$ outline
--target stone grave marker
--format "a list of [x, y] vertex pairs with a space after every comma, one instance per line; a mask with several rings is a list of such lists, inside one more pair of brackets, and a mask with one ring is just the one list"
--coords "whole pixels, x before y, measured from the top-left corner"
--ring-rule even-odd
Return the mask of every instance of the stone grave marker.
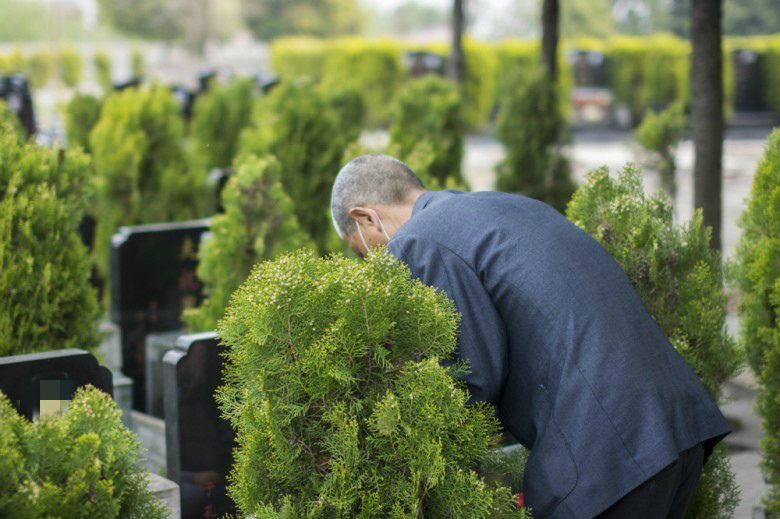
[[222, 418], [214, 397], [215, 390], [222, 382], [223, 359], [220, 355], [224, 347], [220, 345], [214, 332], [179, 336], [174, 349], [166, 352], [163, 362], [163, 374], [165, 406], [167, 469], [168, 477], [179, 484], [181, 491], [182, 518], [220, 517], [226, 513], [235, 513], [235, 507], [227, 494], [227, 478], [233, 463], [232, 450], [235, 445], [235, 434], [227, 421]]
[[575, 51], [567, 53], [567, 58], [572, 67], [575, 85], [572, 91], [572, 99], [574, 116], [572, 121], [575, 125], [586, 124], [605, 124], [610, 122], [613, 97], [612, 93], [608, 86], [608, 61], [606, 56], [602, 53], [590, 51]]
[[224, 211], [221, 200], [221, 195], [229, 179], [233, 172], [232, 168], [214, 168], [209, 173], [208, 179], [209, 191], [211, 199], [211, 206], [215, 213], [223, 213]]
[[734, 77], [734, 107], [737, 112], [758, 112], [767, 110], [763, 89], [763, 78], [761, 56], [752, 50], [742, 49], [735, 49], [731, 55]]
[[40, 416], [55, 414], [64, 411], [78, 388], [90, 384], [113, 396], [113, 386], [112, 375], [109, 369], [99, 365], [95, 357], [89, 352], [78, 349], [64, 349], [46, 352], [0, 357], [0, 389], [9, 399], [19, 413], [31, 420]]
[[133, 379], [133, 404], [135, 409], [145, 410], [145, 339], [148, 334], [177, 330], [182, 326], [180, 319], [183, 309], [200, 305], [202, 288], [196, 277], [198, 247], [202, 237], [208, 230], [210, 220], [204, 219], [183, 222], [123, 227], [111, 239], [111, 320], [119, 326], [122, 355], [122, 371]]

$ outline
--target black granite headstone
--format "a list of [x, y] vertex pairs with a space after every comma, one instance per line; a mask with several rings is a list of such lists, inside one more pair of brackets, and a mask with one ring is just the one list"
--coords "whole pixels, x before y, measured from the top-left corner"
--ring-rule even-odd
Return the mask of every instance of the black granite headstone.
[[61, 410], [67, 401], [71, 400], [77, 388], [90, 384], [111, 395], [113, 391], [112, 374], [108, 368], [100, 366], [93, 354], [79, 349], [65, 349], [46, 352], [0, 357], [0, 390], [5, 394], [20, 413], [29, 419]]
[[224, 208], [221, 202], [221, 195], [229, 179], [233, 172], [232, 168], [214, 168], [209, 173], [208, 182], [209, 188], [209, 192], [212, 198], [211, 207], [213, 207], [215, 213], [224, 213]]
[[216, 388], [222, 384], [222, 372], [224, 361], [220, 355], [224, 347], [219, 344], [215, 332], [179, 336], [174, 349], [167, 352], [163, 359], [163, 376], [165, 407], [167, 465], [167, 477], [180, 484], [182, 519], [197, 519], [205, 517], [220, 517], [227, 513], [235, 513], [235, 507], [227, 494], [227, 477], [232, 468], [233, 460], [232, 451], [235, 446], [235, 435], [228, 422], [221, 417], [214, 395]]
[[145, 399], [145, 338], [147, 334], [176, 330], [182, 327], [180, 319], [183, 309], [200, 305], [203, 290], [196, 276], [198, 250], [202, 235], [209, 230], [210, 219], [191, 221], [120, 228], [119, 232], [112, 237], [111, 248], [111, 319], [119, 326], [122, 352], [122, 371], [134, 380], [134, 408], [144, 411]]
[[568, 59], [572, 66], [575, 86], [578, 87], [608, 87], [607, 65], [608, 65], [606, 56], [602, 53], [590, 51], [573, 51], [567, 54]]
[[765, 111], [767, 107], [764, 98], [761, 56], [753, 50], [733, 50], [731, 55], [734, 77], [734, 107], [737, 112], [752, 112]]
[[18, 74], [10, 76], [0, 76], [0, 98], [6, 102], [10, 110], [17, 115], [26, 131], [28, 137], [36, 131], [36, 125], [34, 113], [33, 100], [27, 79], [23, 76]]
[[444, 75], [445, 71], [445, 59], [441, 55], [425, 51], [410, 51], [404, 53], [402, 61], [410, 76], [416, 78], [431, 73], [440, 75]]

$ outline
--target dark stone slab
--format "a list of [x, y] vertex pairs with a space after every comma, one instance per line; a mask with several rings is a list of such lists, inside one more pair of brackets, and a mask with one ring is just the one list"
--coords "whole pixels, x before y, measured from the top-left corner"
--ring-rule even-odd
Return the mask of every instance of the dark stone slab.
[[202, 288], [196, 277], [198, 248], [203, 234], [207, 232], [210, 220], [205, 219], [176, 223], [123, 227], [112, 237], [111, 250], [111, 320], [119, 326], [122, 355], [122, 371], [134, 380], [134, 408], [143, 411], [145, 406], [145, 337], [149, 334], [177, 330], [183, 326], [180, 320], [183, 309], [199, 305], [202, 297]]
[[404, 66], [408, 71], [411, 77], [415, 78], [423, 76], [427, 74], [433, 74], [444, 75], [445, 71], [445, 58], [438, 54], [425, 51], [411, 51], [403, 53], [402, 62]]
[[28, 81], [24, 76], [18, 74], [9, 76], [0, 76], [0, 99], [4, 100], [11, 111], [17, 115], [26, 131], [28, 137], [35, 133], [36, 129], [33, 101]]
[[222, 372], [224, 361], [220, 354], [224, 350], [214, 332], [179, 336], [174, 349], [165, 354], [163, 361], [163, 377], [165, 404], [167, 477], [180, 484], [182, 505], [182, 519], [199, 519], [203, 517], [220, 517], [226, 513], [235, 513], [235, 507], [227, 494], [227, 477], [233, 465], [232, 450], [235, 446], [235, 435], [228, 422], [221, 417], [214, 395], [216, 388], [222, 384]]
[[580, 51], [576, 50], [568, 53], [567, 57], [572, 66], [575, 86], [578, 87], [595, 87], [606, 88], [608, 85], [607, 57], [602, 53], [590, 51]]
[[113, 392], [112, 374], [109, 369], [99, 365], [95, 357], [87, 351], [76, 349], [65, 349], [53, 351], [4, 357], [0, 357], [0, 390], [7, 395], [20, 414], [30, 419], [61, 407], [63, 401], [71, 400], [77, 388], [90, 384], [112, 396]]
[[762, 57], [753, 50], [743, 49], [737, 49], [732, 52], [731, 57], [733, 68], [734, 92], [734, 107], [737, 112], [755, 112], [766, 111], [767, 107], [764, 96], [763, 85]]
[[232, 168], [227, 167], [225, 168], [215, 168], [210, 171], [208, 179], [209, 191], [211, 198], [211, 206], [213, 209], [215, 214], [220, 213], [224, 213], [224, 208], [221, 201], [221, 194], [233, 172]]

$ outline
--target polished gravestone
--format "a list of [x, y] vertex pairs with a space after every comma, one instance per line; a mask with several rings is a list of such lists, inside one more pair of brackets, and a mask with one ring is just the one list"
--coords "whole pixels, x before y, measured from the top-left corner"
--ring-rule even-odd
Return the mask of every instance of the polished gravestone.
[[201, 304], [202, 288], [196, 276], [198, 250], [202, 237], [208, 231], [209, 219], [174, 223], [123, 227], [111, 239], [111, 320], [119, 326], [122, 355], [122, 371], [134, 380], [133, 404], [136, 409], [145, 410], [145, 339], [148, 334], [177, 330], [182, 326], [180, 318], [183, 310]]
[[224, 189], [233, 172], [232, 168], [214, 168], [209, 173], [208, 179], [209, 191], [211, 201], [210, 205], [213, 209], [214, 213], [223, 213], [224, 211], [221, 200], [221, 196]]
[[167, 470], [168, 477], [179, 484], [181, 490], [182, 518], [220, 517], [226, 513], [234, 512], [235, 508], [227, 493], [227, 478], [233, 463], [232, 450], [235, 445], [235, 435], [228, 422], [222, 418], [214, 397], [215, 390], [222, 382], [223, 359], [220, 355], [224, 347], [219, 344], [215, 332], [179, 336], [174, 349], [167, 352], [163, 360], [163, 373], [165, 404]]
[[734, 107], [737, 112], [758, 112], [768, 110], [764, 96], [763, 81], [762, 58], [759, 54], [752, 50], [744, 49], [737, 49], [732, 52], [731, 57], [733, 69], [734, 85]]
[[572, 70], [574, 81], [574, 87], [572, 91], [573, 117], [573, 124], [578, 125], [607, 124], [611, 123], [613, 96], [608, 84], [608, 58], [603, 54], [598, 52], [574, 50], [568, 53], [567, 58]]
[[78, 388], [87, 385], [92, 385], [112, 396], [113, 392], [112, 374], [109, 369], [99, 365], [95, 357], [89, 352], [78, 349], [64, 349], [46, 352], [0, 357], [0, 389], [22, 415], [29, 419], [55, 414], [66, 409], [70, 401]]

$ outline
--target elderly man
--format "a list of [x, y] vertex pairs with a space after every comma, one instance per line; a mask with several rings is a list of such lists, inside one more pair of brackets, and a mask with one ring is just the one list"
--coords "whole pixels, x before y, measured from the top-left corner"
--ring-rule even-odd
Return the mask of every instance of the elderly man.
[[335, 227], [356, 254], [363, 256], [375, 245], [386, 244], [389, 251], [407, 264], [415, 277], [447, 293], [462, 316], [458, 345], [459, 356], [470, 361], [471, 373], [465, 377], [473, 399], [493, 403], [503, 426], [531, 451], [526, 468], [524, 499], [537, 519], [577, 518], [683, 519], [704, 463], [715, 445], [729, 432], [729, 426], [703, 385], [669, 342], [643, 304], [624, 272], [604, 248], [548, 205], [525, 197], [494, 192], [462, 193], [454, 191], [428, 192], [415, 174], [399, 160], [383, 155], [364, 155], [343, 167], [333, 185], [331, 207]]

